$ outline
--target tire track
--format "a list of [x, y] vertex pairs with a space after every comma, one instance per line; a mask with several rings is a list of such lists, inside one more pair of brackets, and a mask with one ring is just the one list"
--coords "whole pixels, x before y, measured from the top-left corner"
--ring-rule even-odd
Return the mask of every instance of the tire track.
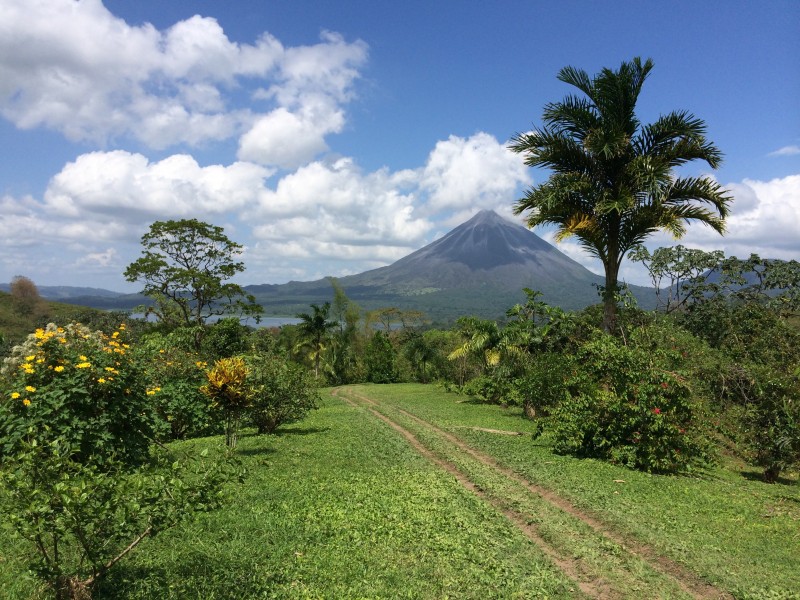
[[[671, 580], [687, 595], [698, 600], [734, 600], [732, 595], [710, 584], [675, 561], [661, 554], [650, 545], [621, 535], [603, 522], [581, 510], [567, 500], [548, 489], [532, 483], [517, 473], [501, 464], [493, 457], [478, 450], [452, 434], [406, 410], [392, 406], [392, 409], [423, 428], [434, 433], [484, 466], [489, 468], [525, 489], [529, 493], [588, 526], [592, 531], [618, 546], [625, 552], [641, 560], [653, 569]], [[377, 417], [401, 433], [424, 456], [456, 477], [462, 485], [482, 498], [504, 514], [532, 540], [570, 577], [575, 580], [587, 595], [600, 598], [614, 598], [620, 594], [607, 581], [595, 579], [591, 582], [586, 582], [587, 569], [581, 565], [578, 559], [567, 559], [541, 537], [534, 527], [520, 514], [506, 508], [482, 491], [455, 465], [433, 454], [407, 429], [381, 412], [383, 404], [348, 387], [345, 391]], [[353, 405], [359, 405], [351, 399], [339, 395], [339, 388], [333, 393]]]
[[364, 406], [373, 415], [403, 436], [413, 448], [428, 460], [450, 474], [466, 489], [491, 505], [505, 516], [546, 554], [554, 565], [567, 575], [586, 596], [599, 599], [615, 599], [620, 597], [608, 582], [595, 578], [589, 578], [579, 561], [561, 556], [558, 552], [539, 535], [535, 527], [526, 522], [520, 515], [501, 506], [489, 496], [453, 464], [440, 458], [423, 445], [410, 431], [377, 410], [377, 404], [370, 399], [358, 394], [353, 394], [361, 403], [340, 394], [341, 387], [332, 391], [332, 395], [343, 400], [354, 407]]

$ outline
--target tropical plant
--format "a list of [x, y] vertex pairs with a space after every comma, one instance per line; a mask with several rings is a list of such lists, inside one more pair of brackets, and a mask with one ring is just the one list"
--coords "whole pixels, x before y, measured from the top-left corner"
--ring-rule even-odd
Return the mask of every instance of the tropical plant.
[[560, 102], [546, 104], [543, 115], [544, 125], [530, 132], [515, 134], [508, 148], [523, 155], [528, 166], [550, 168], [554, 172], [546, 182], [530, 188], [515, 206], [516, 214], [527, 213], [527, 226], [554, 225], [557, 229], [557, 241], [574, 235], [582, 246], [602, 261], [605, 272], [603, 329], [610, 332], [616, 330], [618, 279], [621, 263], [627, 252], [658, 230], [666, 230], [678, 238], [684, 234], [687, 222], [698, 221], [723, 234], [730, 198], [723, 188], [709, 177], [677, 177], [673, 170], [693, 160], [704, 160], [712, 169], [719, 166], [723, 154], [706, 138], [706, 123], [685, 111], [672, 112], [647, 125], [642, 125], [634, 112], [643, 85], [653, 67], [652, 60], [641, 61], [638, 57], [623, 63], [617, 71], [606, 68], [591, 79], [584, 70], [566, 67], [559, 72], [558, 79], [578, 89], [586, 97], [570, 95]]
[[206, 373], [207, 383], [199, 389], [212, 400], [214, 407], [220, 409], [224, 415], [225, 425], [226, 445], [230, 448], [236, 448], [239, 430], [244, 413], [252, 405], [252, 389], [247, 381], [248, 371], [247, 364], [242, 356], [219, 359]]
[[299, 334], [300, 340], [295, 349], [309, 348], [308, 355], [313, 364], [315, 378], [319, 378], [321, 361], [332, 330], [337, 327], [337, 322], [328, 319], [331, 306], [329, 302], [325, 302], [322, 306], [315, 304], [311, 304], [312, 313], [299, 313], [295, 315], [300, 321], [296, 327]]
[[273, 355], [257, 354], [244, 357], [248, 367], [247, 380], [252, 401], [249, 410], [251, 420], [261, 434], [271, 434], [282, 424], [294, 422], [303, 418], [310, 410], [318, 408], [320, 397], [316, 380], [305, 367]]
[[228, 238], [221, 227], [208, 224], [195, 219], [156, 221], [142, 237], [143, 255], [126, 268], [124, 275], [129, 282], [144, 281], [143, 294], [155, 301], [155, 306], [148, 309], [163, 323], [169, 326], [201, 326], [212, 316], [232, 314], [259, 316], [263, 309], [241, 286], [226, 281], [244, 270], [244, 264], [236, 259], [242, 247]]

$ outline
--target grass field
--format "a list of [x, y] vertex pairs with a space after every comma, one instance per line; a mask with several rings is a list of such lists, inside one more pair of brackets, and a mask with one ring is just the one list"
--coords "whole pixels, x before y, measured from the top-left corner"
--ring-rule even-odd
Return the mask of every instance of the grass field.
[[[694, 478], [649, 476], [603, 463], [552, 455], [545, 440], [531, 440], [531, 425], [512, 410], [472, 403], [428, 385], [342, 387], [327, 394], [323, 407], [308, 418], [271, 436], [244, 435], [237, 450], [249, 473], [244, 483], [232, 486], [230, 503], [219, 511], [145, 543], [117, 567], [97, 593], [98, 598], [606, 598], [800, 598], [800, 490], [795, 475], [777, 485], [765, 485], [737, 465], [725, 465]], [[8, 535], [0, 535], [0, 598], [38, 598], [35, 582], [26, 572], [22, 544]], [[221, 444], [221, 439], [202, 439], [180, 444], [188, 449]]]

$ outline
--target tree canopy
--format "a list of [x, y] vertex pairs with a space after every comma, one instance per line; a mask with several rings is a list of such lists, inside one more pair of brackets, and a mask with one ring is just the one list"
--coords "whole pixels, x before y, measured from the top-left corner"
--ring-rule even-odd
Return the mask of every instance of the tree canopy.
[[127, 267], [124, 274], [127, 280], [144, 282], [143, 294], [151, 298], [156, 304], [149, 310], [167, 325], [202, 325], [211, 317], [232, 314], [259, 316], [263, 309], [241, 286], [226, 281], [245, 269], [244, 264], [236, 259], [243, 247], [230, 240], [224, 233], [222, 227], [211, 225], [195, 219], [155, 221], [142, 237], [143, 255]]
[[642, 125], [635, 113], [636, 104], [644, 83], [653, 68], [653, 61], [637, 58], [622, 63], [618, 70], [604, 69], [592, 78], [583, 70], [568, 66], [559, 71], [558, 79], [578, 89], [583, 95], [569, 95], [561, 101], [546, 104], [543, 114], [543, 126], [514, 136], [509, 146], [512, 151], [523, 154], [527, 166], [548, 168], [553, 172], [547, 181], [529, 189], [515, 205], [516, 214], [527, 213], [528, 226], [556, 225], [558, 240], [574, 235], [583, 247], [601, 260], [605, 271], [603, 327], [611, 332], [616, 326], [619, 269], [626, 253], [658, 230], [666, 230], [678, 238], [683, 235], [689, 222], [698, 221], [723, 234], [731, 200], [723, 188], [709, 177], [678, 177], [673, 170], [691, 161], [702, 160], [715, 169], [721, 164], [722, 154], [706, 137], [706, 123], [686, 111], [674, 111], [659, 117], [654, 123]]

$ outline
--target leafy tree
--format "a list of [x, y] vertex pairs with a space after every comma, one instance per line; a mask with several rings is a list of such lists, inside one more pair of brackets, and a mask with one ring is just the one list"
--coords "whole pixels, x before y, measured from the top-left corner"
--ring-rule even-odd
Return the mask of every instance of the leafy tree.
[[[629, 253], [629, 258], [635, 262], [641, 262], [648, 271], [657, 297], [657, 307], [663, 307], [665, 312], [669, 313], [682, 308], [692, 296], [688, 293], [686, 288], [701, 280], [707, 272], [716, 268], [724, 258], [724, 253], [718, 250], [710, 252], [687, 248], [681, 245], [658, 248], [651, 254], [646, 247], [639, 245]], [[662, 297], [666, 291], [666, 298]]]
[[10, 284], [10, 293], [15, 309], [22, 315], [32, 315], [37, 308], [43, 305], [42, 299], [36, 286], [32, 280], [23, 276], [17, 275], [12, 280]]
[[634, 112], [643, 85], [653, 67], [651, 59], [643, 62], [638, 57], [629, 62], [623, 62], [617, 72], [606, 68], [591, 79], [584, 70], [566, 67], [559, 72], [558, 79], [578, 89], [586, 97], [570, 95], [560, 102], [546, 104], [543, 115], [544, 127], [515, 135], [509, 147], [512, 151], [523, 154], [528, 166], [550, 168], [554, 172], [547, 181], [530, 189], [515, 205], [516, 214], [527, 212], [528, 226], [556, 225], [558, 240], [574, 235], [583, 247], [601, 260], [605, 271], [603, 328], [609, 332], [616, 330], [618, 273], [625, 254], [657, 230], [665, 230], [679, 238], [685, 231], [687, 222], [698, 221], [723, 234], [730, 198], [720, 186], [709, 177], [676, 177], [674, 169], [694, 160], [704, 160], [712, 169], [719, 166], [723, 154], [705, 137], [706, 127], [704, 122], [685, 111], [672, 112], [647, 125], [642, 125]]
[[312, 313], [299, 313], [295, 315], [301, 321], [296, 326], [300, 336], [299, 347], [310, 348], [309, 356], [313, 362], [315, 378], [318, 378], [322, 356], [329, 338], [331, 330], [337, 327], [337, 323], [328, 319], [331, 306], [329, 302], [325, 302], [322, 306], [311, 304]]
[[366, 347], [364, 360], [366, 364], [367, 376], [368, 381], [375, 383], [396, 383], [399, 379], [399, 375], [396, 362], [397, 354], [392, 342], [387, 333], [380, 331], [376, 331]]
[[357, 355], [359, 348], [358, 324], [360, 320], [361, 311], [359, 305], [348, 298], [346, 294], [336, 279], [331, 277], [330, 281], [334, 291], [334, 297], [331, 309], [331, 317], [337, 326], [333, 328], [332, 339], [330, 346], [330, 373], [334, 383], [338, 384], [351, 382], [357, 376], [356, 372], [358, 367]]
[[223, 228], [192, 219], [153, 222], [148, 233], [142, 235], [143, 256], [128, 266], [124, 275], [129, 282], [144, 281], [143, 294], [151, 298], [156, 304], [149, 310], [168, 326], [202, 326], [210, 317], [231, 314], [258, 316], [263, 310], [252, 295], [246, 293], [242, 287], [226, 281], [244, 270], [244, 263], [235, 260], [243, 247], [230, 240], [223, 232]]

